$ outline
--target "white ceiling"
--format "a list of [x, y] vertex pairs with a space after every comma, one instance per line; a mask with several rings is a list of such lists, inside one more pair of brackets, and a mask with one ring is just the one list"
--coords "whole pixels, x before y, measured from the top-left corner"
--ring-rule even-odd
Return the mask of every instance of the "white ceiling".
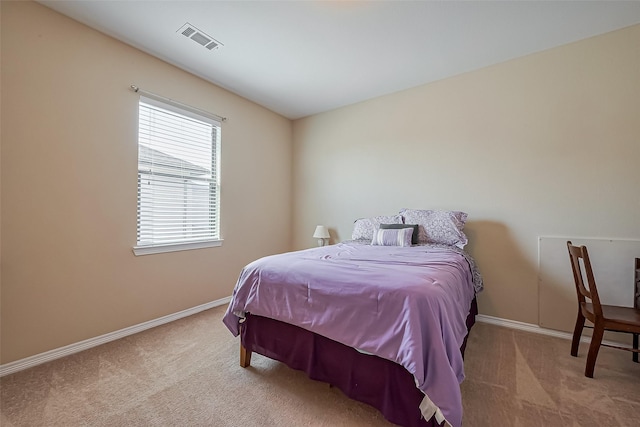
[[[39, 1], [46, 6], [292, 119], [299, 118], [423, 84], [631, 25], [640, 23], [640, 1], [358, 1], [94, 1], [56, 1]], [[210, 51], [177, 32], [187, 22], [224, 44], [219, 49]]]

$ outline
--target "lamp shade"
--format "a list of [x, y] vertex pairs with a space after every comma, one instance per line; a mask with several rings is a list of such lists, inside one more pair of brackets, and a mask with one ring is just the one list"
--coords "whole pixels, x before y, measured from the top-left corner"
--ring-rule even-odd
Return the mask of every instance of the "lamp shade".
[[320, 239], [330, 238], [329, 232], [328, 231], [326, 227], [318, 224], [312, 237]]

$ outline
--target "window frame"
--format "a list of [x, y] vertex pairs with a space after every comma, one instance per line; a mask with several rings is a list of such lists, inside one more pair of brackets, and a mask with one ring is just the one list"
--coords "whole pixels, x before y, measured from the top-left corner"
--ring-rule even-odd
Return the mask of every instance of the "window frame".
[[[138, 121], [137, 144], [138, 151], [136, 181], [137, 192], [136, 201], [136, 244], [132, 249], [136, 256], [197, 249], [222, 246], [223, 240], [221, 234], [220, 207], [220, 200], [221, 190], [220, 179], [221, 159], [220, 155], [221, 149], [221, 122], [216, 115], [161, 97], [146, 93], [140, 96], [138, 103]], [[140, 189], [139, 185], [140, 175], [140, 109], [142, 103], [165, 110], [184, 117], [207, 123], [216, 128], [216, 139], [213, 143], [211, 154], [215, 177], [214, 182], [216, 188], [214, 213], [215, 223], [214, 235], [218, 237], [180, 241], [153, 243], [141, 245], [139, 241], [140, 215]]]

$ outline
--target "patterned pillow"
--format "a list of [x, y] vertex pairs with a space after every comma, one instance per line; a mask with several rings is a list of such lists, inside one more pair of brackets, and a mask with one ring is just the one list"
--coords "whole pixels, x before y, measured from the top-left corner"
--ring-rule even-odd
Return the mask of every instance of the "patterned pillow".
[[411, 246], [411, 240], [413, 229], [411, 228], [401, 228], [399, 229], [378, 229], [374, 234], [371, 245], [388, 246]]
[[463, 231], [467, 217], [466, 213], [458, 211], [428, 210], [403, 209], [400, 213], [403, 217], [405, 223], [419, 224], [418, 243], [438, 243], [457, 246], [462, 249], [469, 242]]
[[380, 229], [393, 229], [410, 228], [413, 230], [412, 235], [412, 244], [418, 244], [418, 238], [419, 228], [417, 224], [416, 225], [410, 224], [380, 224]]
[[366, 240], [371, 241], [375, 232], [382, 223], [391, 224], [402, 224], [402, 217], [399, 215], [394, 215], [392, 216], [378, 216], [370, 218], [365, 218], [357, 219], [354, 224], [354, 228], [352, 234], [352, 240]]

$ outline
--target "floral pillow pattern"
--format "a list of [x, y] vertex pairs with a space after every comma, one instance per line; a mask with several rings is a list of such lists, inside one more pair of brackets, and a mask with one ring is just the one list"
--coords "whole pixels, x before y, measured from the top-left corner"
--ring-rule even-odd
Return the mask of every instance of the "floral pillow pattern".
[[402, 224], [402, 217], [399, 215], [394, 215], [392, 216], [379, 216], [368, 218], [363, 218], [357, 219], [354, 223], [354, 228], [352, 234], [352, 240], [365, 240], [372, 241], [374, 234], [379, 228], [381, 224]]
[[403, 218], [405, 223], [415, 224], [419, 224], [418, 237], [418, 242], [422, 244], [427, 243], [439, 243], [449, 245], [456, 246], [462, 249], [469, 242], [463, 231], [467, 217], [466, 213], [458, 211], [428, 210], [402, 209], [400, 213]]

